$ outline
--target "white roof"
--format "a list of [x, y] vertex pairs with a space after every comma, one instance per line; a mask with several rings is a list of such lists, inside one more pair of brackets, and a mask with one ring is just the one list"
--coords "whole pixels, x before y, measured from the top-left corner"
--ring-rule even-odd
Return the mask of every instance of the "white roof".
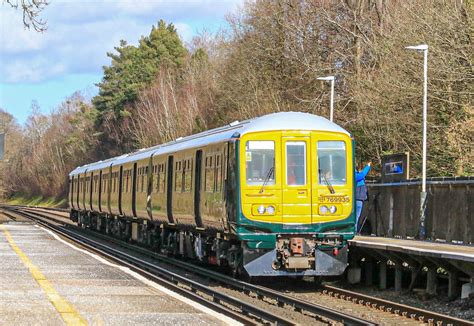
[[153, 155], [160, 155], [179, 151], [192, 148], [198, 148], [210, 144], [224, 142], [236, 137], [240, 137], [249, 133], [265, 131], [286, 130], [297, 130], [326, 131], [346, 134], [350, 136], [350, 133], [341, 127], [325, 118], [311, 114], [298, 112], [280, 112], [267, 115], [257, 118], [240, 122], [234, 122], [226, 126], [210, 130], [197, 134], [186, 137], [180, 138], [174, 141], [120, 156], [82, 166], [77, 168], [70, 173], [70, 176], [82, 173], [101, 169], [114, 165], [120, 165], [129, 162], [151, 157]]
[[243, 129], [242, 135], [246, 133], [262, 131], [269, 130], [267, 131], [278, 130], [308, 130], [327, 131], [347, 134], [350, 135], [350, 133], [338, 125], [323, 117], [307, 113], [297, 112], [280, 112], [276, 113], [270, 114], [254, 119]]

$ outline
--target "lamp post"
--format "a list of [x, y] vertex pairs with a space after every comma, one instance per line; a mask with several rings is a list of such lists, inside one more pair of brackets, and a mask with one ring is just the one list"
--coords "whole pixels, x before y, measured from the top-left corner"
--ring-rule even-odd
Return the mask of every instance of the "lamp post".
[[426, 172], [427, 150], [427, 85], [428, 75], [427, 77], [428, 69], [428, 45], [424, 44], [414, 46], [407, 46], [406, 49], [419, 51], [423, 51], [424, 57], [424, 65], [423, 100], [423, 143], [422, 166], [422, 190], [420, 196], [420, 239], [424, 240], [426, 233], [426, 228], [425, 224], [426, 216], [426, 199], [427, 195], [426, 190]]
[[330, 119], [331, 123], [333, 121], [334, 105], [334, 85], [335, 77], [333, 76], [327, 76], [325, 77], [319, 77], [317, 78], [318, 80], [329, 81], [331, 82], [331, 87], [330, 104]]

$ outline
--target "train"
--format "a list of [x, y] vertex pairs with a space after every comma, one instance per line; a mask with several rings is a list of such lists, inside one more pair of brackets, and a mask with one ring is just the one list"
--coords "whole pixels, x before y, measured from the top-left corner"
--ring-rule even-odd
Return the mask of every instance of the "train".
[[278, 112], [228, 125], [120, 156], [78, 167], [69, 174], [69, 192], [70, 218], [84, 228], [96, 230], [168, 255], [177, 256], [227, 268], [235, 275], [244, 275], [252, 277], [269, 276], [319, 277], [343, 274], [347, 266], [348, 254], [348, 241], [355, 236], [355, 222], [354, 139], [350, 133], [338, 125], [320, 116], [299, 112]]

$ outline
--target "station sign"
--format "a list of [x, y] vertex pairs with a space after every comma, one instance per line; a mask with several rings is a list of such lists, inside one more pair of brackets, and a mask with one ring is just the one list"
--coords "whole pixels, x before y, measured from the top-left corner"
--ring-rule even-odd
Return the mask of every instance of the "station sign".
[[382, 182], [386, 183], [391, 182], [398, 182], [407, 180], [409, 177], [409, 151], [404, 153], [400, 153], [382, 156]]

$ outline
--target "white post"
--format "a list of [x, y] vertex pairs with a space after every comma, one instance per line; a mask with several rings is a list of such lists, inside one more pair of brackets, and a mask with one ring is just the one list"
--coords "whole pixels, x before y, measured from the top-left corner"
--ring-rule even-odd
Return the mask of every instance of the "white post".
[[427, 149], [427, 91], [428, 69], [428, 45], [424, 44], [416, 46], [409, 46], [405, 48], [419, 51], [423, 51], [424, 57], [424, 64], [423, 99], [423, 139], [422, 168], [422, 190], [420, 194], [420, 214], [419, 237], [421, 240], [425, 239], [426, 233], [426, 209], [427, 203], [426, 180]]
[[327, 76], [325, 77], [319, 77], [317, 78], [318, 80], [329, 81], [331, 82], [331, 87], [330, 104], [330, 121], [333, 122], [334, 106], [334, 90], [335, 76]]
[[330, 121], [333, 122], [334, 108], [334, 84], [335, 82], [333, 77], [331, 80], [331, 90], [330, 107]]
[[426, 174], [427, 152], [427, 97], [428, 63], [428, 47], [424, 52], [424, 83], [423, 106], [423, 148], [422, 171], [422, 192], [426, 192]]

